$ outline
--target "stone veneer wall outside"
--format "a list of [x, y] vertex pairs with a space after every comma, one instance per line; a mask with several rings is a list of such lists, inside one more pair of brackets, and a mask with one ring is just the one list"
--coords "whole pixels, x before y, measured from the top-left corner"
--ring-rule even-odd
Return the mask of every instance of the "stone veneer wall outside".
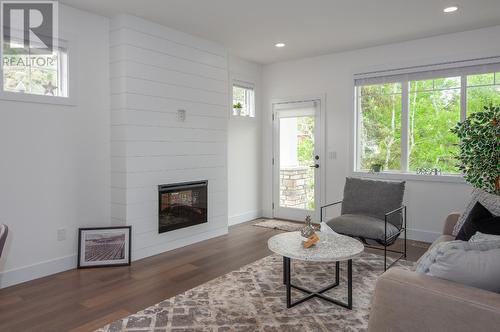
[[280, 206], [307, 209], [308, 193], [307, 181], [310, 177], [309, 168], [304, 166], [298, 166], [294, 167], [281, 168], [280, 172]]

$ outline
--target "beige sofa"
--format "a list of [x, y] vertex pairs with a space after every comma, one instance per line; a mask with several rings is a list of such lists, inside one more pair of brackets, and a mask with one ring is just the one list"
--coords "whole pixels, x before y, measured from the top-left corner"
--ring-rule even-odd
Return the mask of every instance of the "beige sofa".
[[[391, 268], [377, 280], [368, 327], [369, 332], [388, 331], [454, 331], [474, 332], [489, 331], [500, 331], [500, 294], [420, 274], [399, 268]], [[452, 233], [454, 226], [458, 220], [459, 214], [450, 214], [446, 220], [442, 236], [432, 244], [454, 240]]]

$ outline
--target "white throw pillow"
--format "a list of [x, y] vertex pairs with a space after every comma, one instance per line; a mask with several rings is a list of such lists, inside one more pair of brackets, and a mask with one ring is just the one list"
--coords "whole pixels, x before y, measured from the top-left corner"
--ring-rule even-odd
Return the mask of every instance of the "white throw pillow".
[[469, 242], [475, 242], [473, 243], [488, 241], [499, 241], [500, 243], [500, 235], [487, 234], [479, 232], [476, 232], [469, 240]]
[[440, 243], [426, 253], [416, 268], [416, 272], [443, 279], [495, 292], [500, 293], [500, 241], [467, 242], [465, 241], [449, 241]]

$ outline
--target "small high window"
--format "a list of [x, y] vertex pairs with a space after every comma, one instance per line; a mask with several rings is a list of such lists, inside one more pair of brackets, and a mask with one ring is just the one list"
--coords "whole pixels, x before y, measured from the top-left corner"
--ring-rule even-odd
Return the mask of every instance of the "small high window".
[[233, 110], [232, 112], [233, 116], [250, 117], [255, 117], [255, 98], [254, 89], [251, 84], [233, 83]]
[[53, 96], [58, 97], [68, 97], [68, 58], [67, 49], [63, 48], [59, 48], [50, 54], [37, 54], [33, 53], [27, 54], [14, 54], [4, 55], [2, 59], [3, 91], [11, 93]]

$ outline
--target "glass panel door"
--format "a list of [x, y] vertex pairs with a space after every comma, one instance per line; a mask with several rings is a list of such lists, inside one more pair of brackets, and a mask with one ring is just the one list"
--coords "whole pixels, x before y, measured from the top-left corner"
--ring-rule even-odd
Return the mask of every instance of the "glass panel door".
[[274, 172], [275, 179], [274, 198], [274, 216], [278, 218], [303, 221], [308, 214], [313, 220], [317, 220], [318, 196], [319, 192], [318, 188], [319, 178], [320, 156], [316, 147], [317, 137], [316, 124], [319, 113], [318, 108], [319, 101], [281, 104], [274, 105], [275, 125], [274, 137], [275, 141]]

